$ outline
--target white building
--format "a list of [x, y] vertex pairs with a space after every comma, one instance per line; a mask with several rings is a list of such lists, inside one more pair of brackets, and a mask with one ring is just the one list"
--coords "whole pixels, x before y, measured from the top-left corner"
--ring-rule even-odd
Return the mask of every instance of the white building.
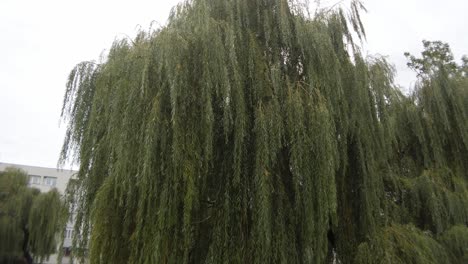
[[[47, 192], [55, 188], [56, 188], [62, 196], [65, 192], [67, 185], [69, 181], [77, 172], [72, 170], [61, 170], [54, 168], [48, 168], [31, 166], [14, 164], [4, 163], [0, 162], [0, 171], [4, 171], [6, 168], [11, 167], [21, 169], [26, 172], [29, 176], [29, 186], [38, 189], [42, 192]], [[73, 225], [72, 221], [68, 221], [65, 231], [65, 235], [64, 246], [63, 250], [67, 253], [70, 252], [72, 232], [73, 232]], [[49, 258], [48, 262], [43, 263], [52, 264], [57, 263], [57, 259], [58, 255], [54, 254]], [[67, 263], [68, 259], [65, 253], [62, 263]]]

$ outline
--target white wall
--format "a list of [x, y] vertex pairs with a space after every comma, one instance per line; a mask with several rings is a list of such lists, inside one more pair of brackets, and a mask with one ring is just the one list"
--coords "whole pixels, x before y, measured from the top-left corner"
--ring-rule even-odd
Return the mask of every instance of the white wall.
[[[5, 163], [0, 162], [0, 171], [4, 171], [8, 167], [13, 167], [21, 169], [25, 171], [29, 175], [33, 175], [42, 177], [39, 184], [30, 184], [30, 186], [38, 189], [42, 192], [49, 192], [52, 188], [56, 188], [62, 194], [64, 194], [69, 180], [76, 172], [71, 170], [60, 170], [56, 168], [48, 168], [31, 166], [15, 164]], [[57, 179], [55, 186], [49, 186], [45, 184], [44, 179], [46, 177], [53, 177]]]

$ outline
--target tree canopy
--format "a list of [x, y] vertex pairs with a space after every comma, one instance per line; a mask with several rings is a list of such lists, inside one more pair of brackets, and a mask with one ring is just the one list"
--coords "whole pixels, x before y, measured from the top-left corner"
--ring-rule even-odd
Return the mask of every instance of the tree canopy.
[[0, 172], [0, 263], [16, 263], [22, 259], [28, 263], [32, 263], [33, 259], [41, 262], [47, 258], [56, 251], [58, 239], [57, 235], [62, 230], [64, 215], [63, 204], [60, 199], [60, 195], [55, 189], [46, 193], [40, 193], [38, 189], [28, 188], [28, 175], [23, 171], [12, 168], [7, 168], [6, 172]]
[[382, 57], [363, 57], [357, 43], [366, 37], [360, 14], [364, 5], [354, 0], [349, 9], [337, 8], [320, 10], [312, 17], [308, 16], [301, 1], [273, 0], [194, 0], [184, 2], [173, 9], [166, 26], [138, 34], [134, 40], [122, 39], [114, 43], [105, 61], [80, 63], [70, 72], [62, 113], [69, 123], [61, 160], [71, 158], [80, 163], [78, 178], [71, 190], [77, 206], [75, 248], [88, 248], [91, 263], [325, 263], [333, 261], [344, 263], [461, 263], [467, 258], [468, 189], [468, 100], [466, 66], [454, 64], [447, 45], [429, 41], [422, 59], [409, 56], [409, 66], [422, 73], [414, 93], [406, 96], [394, 85], [394, 68]]

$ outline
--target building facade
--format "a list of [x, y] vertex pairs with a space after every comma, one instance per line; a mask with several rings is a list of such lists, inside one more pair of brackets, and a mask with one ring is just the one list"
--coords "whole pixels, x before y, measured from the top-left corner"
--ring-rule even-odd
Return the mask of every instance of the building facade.
[[[0, 171], [5, 171], [6, 168], [11, 167], [20, 169], [26, 172], [29, 177], [29, 187], [38, 189], [42, 192], [47, 192], [55, 188], [58, 190], [61, 195], [64, 195], [68, 182], [77, 172], [77, 171], [52, 168], [48, 168], [14, 164], [0, 162]], [[62, 263], [68, 263], [67, 253], [70, 252], [71, 244], [71, 240], [73, 232], [73, 214], [67, 223], [64, 232], [65, 238], [62, 250], [64, 250], [65, 254]], [[53, 264], [57, 263], [58, 254], [53, 254], [45, 264]]]

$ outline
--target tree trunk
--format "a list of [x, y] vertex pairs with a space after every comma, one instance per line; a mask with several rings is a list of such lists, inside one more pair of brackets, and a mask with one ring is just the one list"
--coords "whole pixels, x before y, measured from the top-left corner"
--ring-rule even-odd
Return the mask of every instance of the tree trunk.
[[24, 258], [27, 263], [29, 264], [33, 264], [33, 260], [31, 255], [29, 251], [28, 245], [29, 237], [29, 231], [27, 227], [23, 227], [24, 238], [22, 247], [23, 253]]

